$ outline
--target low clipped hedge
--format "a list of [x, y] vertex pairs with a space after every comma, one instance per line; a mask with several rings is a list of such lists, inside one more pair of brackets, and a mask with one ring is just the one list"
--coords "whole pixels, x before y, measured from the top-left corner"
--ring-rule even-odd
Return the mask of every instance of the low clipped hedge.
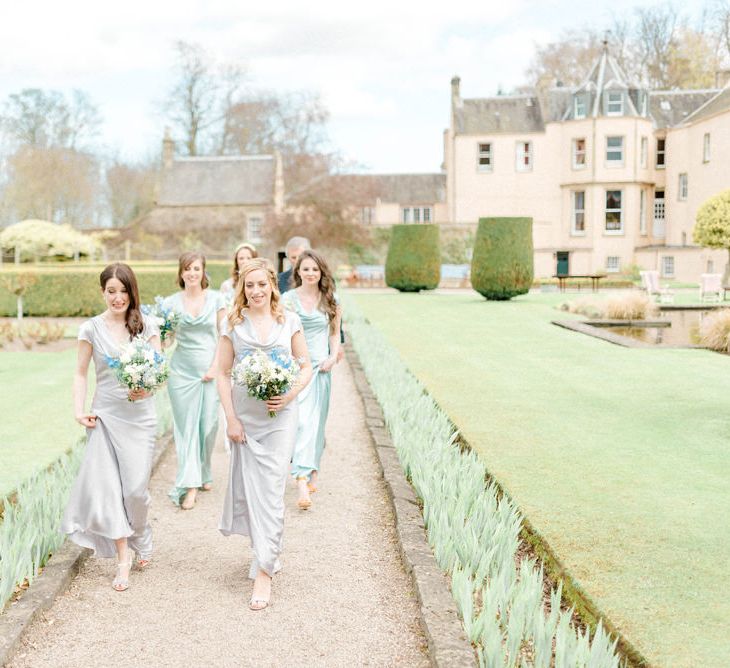
[[[37, 278], [36, 283], [26, 290], [23, 298], [25, 315], [47, 317], [89, 317], [99, 313], [104, 307], [99, 285], [99, 276], [105, 265], [48, 267], [14, 266], [0, 270], [0, 277], [16, 273], [31, 273]], [[151, 303], [156, 295], [169, 295], [179, 290], [177, 283], [177, 264], [159, 265], [139, 264], [133, 262], [129, 264], [134, 270], [138, 280], [142, 303]], [[229, 276], [230, 264], [226, 262], [208, 262], [206, 267], [210, 278], [211, 287], [216, 289]], [[16, 316], [16, 297], [0, 282], [0, 316]]]
[[440, 263], [439, 229], [437, 224], [401, 224], [393, 226], [385, 266], [385, 281], [388, 286], [406, 292], [435, 289], [440, 282]]
[[515, 296], [529, 292], [534, 278], [532, 228], [532, 218], [521, 217], [505, 218], [480, 218], [473, 253], [471, 268], [471, 282], [474, 289], [488, 300], [508, 300]]

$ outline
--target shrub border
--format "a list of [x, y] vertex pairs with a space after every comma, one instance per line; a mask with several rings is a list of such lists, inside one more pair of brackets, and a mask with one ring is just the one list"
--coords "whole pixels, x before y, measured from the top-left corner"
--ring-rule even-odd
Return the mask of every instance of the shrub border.
[[[371, 389], [369, 382], [351, 342], [345, 346], [358, 389], [363, 388], [361, 394], [366, 411], [366, 419], [384, 475], [396, 518], [401, 551], [407, 568], [411, 573], [421, 606], [422, 624], [426, 632], [430, 649], [434, 641], [434, 647], [431, 659], [434, 666], [463, 665], [448, 658], [443, 664], [438, 661], [440, 629], [436, 628], [435, 642], [431, 635], [432, 631], [425, 604], [421, 600], [421, 590], [417, 576], [410, 566], [408, 554], [405, 547], [413, 535], [406, 529], [400, 529], [400, 519], [411, 517], [412, 529], [420, 532], [424, 544], [419, 551], [427, 554], [430, 559], [432, 571], [431, 584], [438, 578], [442, 581], [449, 600], [440, 602], [437, 611], [445, 612], [449, 608], [455, 609], [454, 600], [450, 594], [450, 578], [443, 574], [436, 563], [431, 548], [426, 539], [421, 509], [412, 486], [406, 479], [385, 423], [381, 407]], [[562, 598], [567, 607], [573, 607], [579, 619], [594, 632], [599, 618], [604, 628], [617, 642], [617, 649], [623, 660], [623, 668], [646, 668], [651, 665], [646, 658], [626, 636], [617, 628], [579, 584], [575, 581], [558, 556], [522, 512], [522, 525], [520, 538], [539, 560], [543, 562], [547, 579], [554, 584], [563, 581]], [[455, 626], [450, 626], [446, 642], [453, 642], [453, 638], [463, 638], [463, 642], [471, 647], [464, 634], [464, 629], [457, 613]], [[397, 472], [403, 483], [396, 482], [392, 488], [385, 471], [386, 465]], [[487, 471], [488, 479], [495, 484], [501, 493], [505, 494], [500, 483]], [[460, 436], [459, 446], [473, 451], [470, 444]], [[389, 454], [381, 459], [381, 454], [389, 448]], [[455, 431], [459, 430], [447, 416]], [[424, 387], [423, 392], [429, 394]]]
[[[65, 592], [85, 561], [92, 553], [91, 549], [83, 548], [67, 540], [61, 549], [50, 558], [43, 570], [28, 589], [17, 601], [8, 603], [4, 611], [0, 611], [0, 666], [5, 666], [21, 646], [21, 640], [36, 618], [44, 611], [50, 608], [58, 596]], [[168, 431], [157, 439], [152, 466], [153, 474], [172, 443], [172, 432]]]
[[406, 479], [386, 425], [381, 407], [373, 393], [356, 351], [349, 340], [345, 347], [347, 359], [352, 371], [355, 385], [365, 410], [366, 422], [394, 515], [398, 546], [406, 571], [410, 575], [419, 605], [420, 622], [426, 636], [431, 664], [436, 667], [477, 665], [476, 655], [465, 633], [449, 588], [449, 578], [443, 574], [437, 564], [427, 539], [419, 502], [411, 485]]

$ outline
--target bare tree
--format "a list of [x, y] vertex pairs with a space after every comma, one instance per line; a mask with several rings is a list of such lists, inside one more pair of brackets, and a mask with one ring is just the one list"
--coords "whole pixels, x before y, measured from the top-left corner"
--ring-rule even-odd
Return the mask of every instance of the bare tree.
[[715, 38], [718, 52], [718, 56], [726, 67], [730, 65], [730, 0], [716, 0], [710, 9], [709, 16], [710, 30]]
[[678, 52], [679, 40], [679, 31], [687, 24], [672, 4], [666, 3], [661, 5], [635, 8], [637, 24], [634, 42], [643, 80], [650, 88], [671, 88], [673, 83], [670, 74], [672, 56]]
[[329, 153], [326, 126], [329, 115], [317, 94], [306, 91], [283, 93], [265, 91], [245, 96], [229, 108], [226, 115], [225, 132], [221, 142], [223, 154], [235, 154], [280, 152], [283, 161], [285, 181], [289, 190], [295, 190], [322, 174], [330, 173], [334, 158]]
[[116, 161], [106, 168], [105, 179], [105, 201], [113, 226], [120, 227], [126, 225], [153, 208], [154, 204], [154, 191], [157, 172], [157, 166], [141, 164], [137, 165], [126, 164], [120, 161]]
[[540, 82], [560, 83], [567, 86], [578, 86], [589, 73], [591, 67], [599, 55], [602, 47], [600, 35], [592, 30], [573, 29], [563, 32], [557, 41], [541, 46], [536, 46], [536, 52], [526, 74], [530, 83], [535, 86]]
[[165, 110], [177, 136], [181, 138], [188, 154], [194, 156], [200, 152], [204, 143], [210, 139], [209, 134], [214, 134], [226, 117], [226, 110], [232, 105], [245, 78], [245, 69], [239, 66], [227, 65], [222, 68], [217, 67], [210, 57], [200, 45], [182, 41], [175, 43], [177, 79], [165, 102]]
[[98, 110], [85, 92], [73, 90], [70, 101], [59, 91], [28, 88], [8, 96], [3, 105], [0, 117], [0, 129], [9, 145], [15, 149], [22, 146], [41, 147], [61, 147], [76, 150], [88, 149], [93, 141], [97, 137], [101, 122]]
[[373, 207], [378, 193], [374, 177], [346, 172], [356, 168], [334, 155], [322, 157], [319, 163], [311, 165], [316, 175], [289, 195], [286, 213], [280, 216], [272, 216], [265, 226], [269, 240], [276, 245], [282, 245], [290, 236], [303, 235], [310, 239], [315, 247], [328, 248], [342, 248], [366, 242], [369, 237], [368, 229], [362, 225], [361, 214], [362, 207]]
[[[701, 27], [694, 28], [673, 4], [666, 4], [636, 8], [632, 16], [615, 19], [606, 32], [588, 28], [567, 30], [557, 41], [537, 47], [532, 63], [526, 74], [531, 86], [540, 88], [558, 81], [573, 86], [581, 83], [600, 53], [603, 40], [607, 38], [611, 54], [623, 71], [629, 82], [657, 89], [711, 87], [719, 61], [714, 37]], [[728, 34], [726, 42], [730, 46], [730, 0], [719, 0], [715, 15], [715, 35]]]
[[90, 154], [63, 147], [45, 147], [23, 146], [7, 159], [7, 181], [3, 194], [6, 205], [5, 214], [15, 221], [30, 218], [37, 218], [59, 223], [64, 222], [79, 226], [93, 225], [97, 219], [100, 193], [98, 160]]

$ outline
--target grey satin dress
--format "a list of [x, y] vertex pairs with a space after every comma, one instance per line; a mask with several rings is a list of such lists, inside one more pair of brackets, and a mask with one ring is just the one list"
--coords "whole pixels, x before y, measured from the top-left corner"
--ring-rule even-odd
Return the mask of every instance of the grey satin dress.
[[[93, 550], [96, 556], [115, 557], [117, 553], [114, 540], [127, 537], [129, 546], [143, 559], [149, 559], [152, 552], [152, 534], [148, 519], [150, 499], [148, 488], [157, 427], [155, 400], [151, 397], [133, 402], [128, 401], [127, 390], [120, 385], [106, 361], [106, 356], [117, 357], [120, 349], [100, 315], [83, 322], [77, 338], [90, 342], [93, 348], [93, 359], [96, 372], [96, 388], [90, 412], [97, 416], [96, 427], [87, 430], [86, 449], [62, 519], [61, 530], [75, 543]], [[159, 334], [158, 327], [145, 315], [143, 337], [146, 341]]]
[[[235, 413], [243, 424], [246, 440], [243, 444], [231, 443], [228, 483], [219, 530], [225, 535], [238, 534], [250, 537], [254, 555], [249, 574], [253, 580], [261, 569], [272, 577], [281, 568], [279, 558], [282, 548], [285, 506], [284, 495], [298, 422], [298, 405], [296, 401], [291, 402], [273, 418], [269, 417], [265, 402], [249, 397], [245, 388], [234, 386], [232, 392]], [[296, 313], [287, 311], [284, 323], [275, 323], [266, 341], [259, 342], [252, 324], [247, 319], [230, 329], [226, 318], [221, 334], [232, 341], [236, 362], [247, 350], [260, 349], [267, 352], [280, 347], [291, 353], [291, 339], [296, 332], [303, 330], [300, 320]]]

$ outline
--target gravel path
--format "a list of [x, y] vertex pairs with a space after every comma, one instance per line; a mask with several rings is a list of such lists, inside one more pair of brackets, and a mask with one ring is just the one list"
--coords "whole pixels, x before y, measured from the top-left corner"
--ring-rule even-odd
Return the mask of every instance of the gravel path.
[[250, 612], [247, 607], [251, 586], [246, 576], [251, 555], [247, 537], [223, 537], [216, 529], [221, 506], [227, 459], [220, 442], [214, 457], [215, 490], [199, 494], [195, 509], [187, 512], [176, 509], [165, 496], [175, 471], [175, 454], [168, 451], [152, 482], [153, 506], [151, 511], [156, 547], [153, 565], [144, 572], [133, 571], [129, 591], [116, 594], [109, 585], [114, 569], [112, 560], [89, 559], [69, 590], [31, 628], [10, 667], [175, 666], [200, 664], [206, 666], [429, 666], [414, 594], [398, 555], [391, 512], [364, 424], [364, 413], [345, 360], [334, 371], [333, 394], [320, 489], [309, 512], [296, 510], [294, 483], [288, 486], [283, 571], [274, 580], [272, 606], [263, 612]]

